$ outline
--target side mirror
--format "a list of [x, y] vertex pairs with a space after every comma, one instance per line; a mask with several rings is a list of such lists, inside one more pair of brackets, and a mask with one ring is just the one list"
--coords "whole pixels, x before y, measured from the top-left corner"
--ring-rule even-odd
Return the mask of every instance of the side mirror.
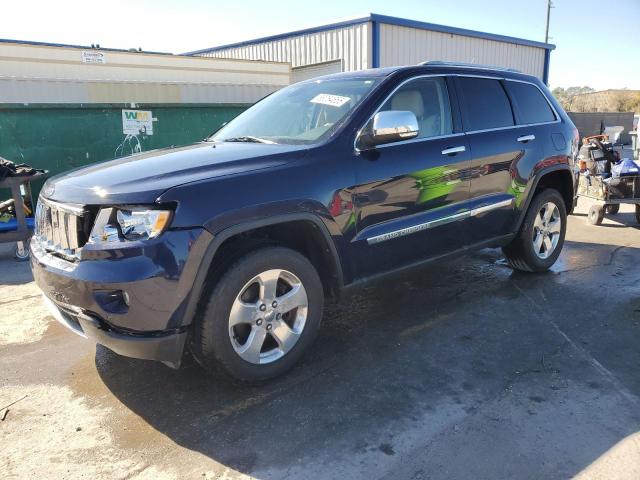
[[390, 143], [414, 138], [418, 136], [419, 130], [417, 119], [414, 113], [409, 111], [383, 111], [375, 114], [373, 118], [361, 134], [358, 140], [358, 147], [363, 150], [373, 148], [378, 145]]

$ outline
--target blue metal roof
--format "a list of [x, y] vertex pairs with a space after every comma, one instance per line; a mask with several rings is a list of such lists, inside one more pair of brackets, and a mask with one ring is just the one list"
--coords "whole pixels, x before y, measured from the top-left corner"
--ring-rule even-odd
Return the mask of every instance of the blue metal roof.
[[396, 17], [371, 13], [367, 16], [320, 26], [303, 29], [285, 33], [229, 44], [184, 53], [183, 55], [194, 55], [213, 52], [232, 48], [279, 40], [302, 35], [310, 34], [371, 22], [388, 24], [452, 34], [497, 41], [552, 50], [555, 49], [555, 45], [520, 38], [477, 31], [442, 25]]

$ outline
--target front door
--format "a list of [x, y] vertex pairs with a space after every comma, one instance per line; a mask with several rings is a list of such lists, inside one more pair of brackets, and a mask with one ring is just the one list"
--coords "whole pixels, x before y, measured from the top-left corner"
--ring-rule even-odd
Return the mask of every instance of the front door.
[[469, 149], [465, 136], [453, 127], [458, 122], [452, 108], [447, 79], [441, 76], [422, 76], [407, 81], [394, 91], [377, 111], [412, 111], [418, 120], [419, 133], [417, 138], [379, 146], [374, 149], [358, 153], [356, 174], [357, 184], [354, 192], [357, 234], [355, 241], [359, 248], [355, 248], [361, 276], [368, 276], [398, 268], [462, 248], [465, 243], [464, 220], [468, 216], [469, 184], [466, 175], [470, 160]]

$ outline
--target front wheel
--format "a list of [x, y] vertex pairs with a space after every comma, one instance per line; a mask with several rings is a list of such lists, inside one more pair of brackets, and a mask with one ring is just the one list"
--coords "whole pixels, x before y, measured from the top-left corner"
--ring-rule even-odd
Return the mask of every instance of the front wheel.
[[223, 274], [216, 284], [210, 297], [202, 319], [194, 328], [194, 353], [197, 359], [205, 368], [210, 369], [220, 366], [225, 372], [239, 380], [247, 382], [260, 382], [280, 375], [292, 368], [315, 339], [322, 317], [324, 298], [322, 284], [317, 271], [308, 259], [296, 251], [281, 247], [265, 247], [254, 251], [242, 257]]
[[567, 217], [566, 208], [562, 197], [559, 192], [554, 189], [546, 189], [536, 194], [531, 203], [518, 233], [511, 243], [502, 249], [509, 264], [513, 269], [530, 272], [540, 272], [548, 270], [556, 261], [563, 246], [566, 230]]
[[587, 218], [590, 225], [599, 225], [603, 222], [605, 213], [605, 209], [602, 205], [593, 204], [589, 209]]

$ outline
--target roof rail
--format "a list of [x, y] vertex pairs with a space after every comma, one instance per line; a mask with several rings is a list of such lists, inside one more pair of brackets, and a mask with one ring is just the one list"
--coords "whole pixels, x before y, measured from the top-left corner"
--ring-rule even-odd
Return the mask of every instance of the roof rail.
[[522, 73], [521, 71], [516, 69], [491, 65], [487, 65], [468, 63], [448, 61], [432, 60], [419, 63], [418, 65], [439, 66], [447, 66], [463, 68], [470, 68], [488, 70], [507, 71], [517, 73]]

